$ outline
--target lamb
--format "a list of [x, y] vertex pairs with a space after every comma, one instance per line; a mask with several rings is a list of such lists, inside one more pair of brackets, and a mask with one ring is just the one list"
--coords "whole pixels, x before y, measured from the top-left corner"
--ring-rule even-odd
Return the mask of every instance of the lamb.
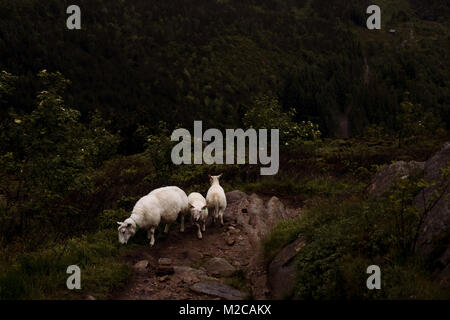
[[[206, 204], [206, 200], [200, 193], [194, 192], [189, 194], [188, 199], [191, 216], [191, 222], [197, 226], [197, 235], [199, 239], [202, 239], [202, 232], [200, 231], [206, 232], [206, 222], [208, 215], [208, 209]], [[200, 224], [202, 225], [200, 228]]]
[[213, 176], [209, 175], [211, 186], [207, 193], [206, 200], [208, 208], [212, 212], [213, 222], [219, 218], [222, 226], [224, 225], [223, 220], [223, 214], [226, 208], [227, 204], [225, 193], [222, 187], [220, 186], [219, 181], [223, 174], [217, 176]]
[[126, 244], [131, 237], [134, 236], [139, 228], [147, 230], [150, 241], [150, 246], [153, 246], [155, 242], [154, 235], [155, 230], [160, 223], [166, 224], [164, 232], [167, 233], [171, 223], [175, 222], [179, 215], [181, 216], [181, 227], [180, 231], [184, 233], [184, 215], [189, 211], [187, 194], [179, 188], [174, 186], [164, 187], [154, 190], [147, 195], [138, 200], [133, 209], [131, 216], [123, 222], [117, 222], [119, 225], [119, 243]]

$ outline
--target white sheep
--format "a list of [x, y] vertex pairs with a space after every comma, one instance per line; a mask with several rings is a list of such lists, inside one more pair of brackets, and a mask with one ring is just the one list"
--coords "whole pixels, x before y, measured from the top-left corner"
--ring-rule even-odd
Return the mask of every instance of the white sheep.
[[154, 236], [155, 230], [160, 223], [166, 224], [164, 232], [167, 233], [171, 223], [175, 222], [179, 215], [181, 215], [181, 227], [180, 231], [184, 233], [184, 215], [189, 211], [187, 194], [178, 187], [172, 186], [170, 187], [165, 187], [154, 190], [147, 195], [138, 200], [133, 209], [131, 216], [123, 222], [116, 222], [120, 225], [118, 229], [119, 233], [119, 243], [126, 244], [131, 237], [135, 235], [138, 229], [142, 229], [147, 230], [150, 241], [150, 245], [153, 246], [155, 241]]
[[191, 222], [197, 226], [197, 235], [199, 239], [202, 239], [202, 232], [200, 231], [206, 232], [206, 222], [208, 215], [208, 209], [206, 204], [206, 200], [200, 193], [194, 192], [189, 194], [188, 199], [191, 216]]
[[223, 226], [223, 214], [226, 208], [227, 204], [225, 193], [223, 189], [219, 183], [219, 178], [221, 178], [223, 174], [217, 176], [213, 176], [209, 175], [211, 186], [207, 193], [206, 200], [208, 208], [212, 214], [213, 222], [219, 218], [222, 226]]

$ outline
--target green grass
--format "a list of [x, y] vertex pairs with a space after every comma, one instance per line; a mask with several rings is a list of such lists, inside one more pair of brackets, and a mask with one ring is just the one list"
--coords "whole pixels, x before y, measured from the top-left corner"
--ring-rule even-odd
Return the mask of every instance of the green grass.
[[353, 181], [342, 179], [337, 179], [331, 176], [320, 176], [315, 178], [310, 178], [296, 179], [285, 177], [279, 177], [275, 179], [268, 178], [256, 183], [251, 183], [241, 186], [241, 190], [248, 193], [256, 192], [257, 193], [267, 193], [279, 195], [296, 195], [303, 198], [320, 197], [329, 197], [352, 192], [356, 192], [362, 189], [363, 185], [357, 181]]
[[245, 271], [241, 269], [237, 269], [231, 276], [226, 279], [226, 284], [227, 284], [243, 292], [247, 292], [248, 293], [248, 297], [246, 297], [250, 300], [253, 300], [253, 293], [250, 285], [246, 275]]
[[[129, 265], [119, 259], [124, 252], [133, 248], [133, 246], [125, 247], [118, 244], [116, 230], [103, 230], [95, 233], [72, 239], [51, 248], [43, 249], [35, 252], [25, 253], [15, 257], [13, 262], [1, 267], [0, 276], [0, 299], [14, 300], [19, 299], [78, 299], [90, 294], [98, 299], [104, 299], [110, 291], [122, 285], [129, 277]], [[66, 273], [67, 267], [71, 265], [78, 265], [81, 270], [81, 290], [67, 290], [66, 281], [70, 275]]]
[[280, 222], [276, 226], [263, 241], [265, 260], [270, 261], [284, 246], [293, 241], [299, 236], [303, 218], [298, 218], [298, 219]]

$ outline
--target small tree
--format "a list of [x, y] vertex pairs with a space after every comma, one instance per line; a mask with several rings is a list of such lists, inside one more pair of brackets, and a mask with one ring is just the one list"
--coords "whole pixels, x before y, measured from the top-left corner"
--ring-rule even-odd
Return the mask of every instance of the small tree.
[[[59, 72], [51, 73], [44, 70], [38, 74], [38, 78], [45, 88], [37, 94], [37, 106], [31, 113], [21, 115], [11, 112], [2, 129], [1, 144], [4, 148], [0, 154], [0, 175], [2, 179], [0, 183], [0, 190], [7, 199], [8, 206], [3, 216], [16, 216], [13, 222], [19, 225], [19, 232], [25, 232], [28, 223], [32, 218], [48, 225], [60, 224], [63, 216], [81, 213], [80, 204], [66, 198], [81, 198], [94, 188], [89, 173], [106, 159], [114, 155], [119, 142], [118, 136], [108, 132], [105, 127], [107, 123], [103, 121], [98, 113], [94, 114], [90, 123], [86, 125], [80, 122], [80, 112], [65, 105], [62, 96], [69, 82]], [[14, 231], [14, 227], [8, 229]]]
[[294, 119], [296, 113], [295, 109], [291, 109], [287, 112], [284, 113], [278, 100], [264, 95], [263, 97], [256, 100], [253, 106], [248, 109], [244, 116], [243, 120], [244, 126], [248, 128], [265, 129], [279, 129], [281, 146], [292, 146], [300, 144], [304, 141], [314, 141], [320, 139], [321, 135], [318, 125], [314, 124], [310, 121], [302, 121], [301, 123], [297, 123]]

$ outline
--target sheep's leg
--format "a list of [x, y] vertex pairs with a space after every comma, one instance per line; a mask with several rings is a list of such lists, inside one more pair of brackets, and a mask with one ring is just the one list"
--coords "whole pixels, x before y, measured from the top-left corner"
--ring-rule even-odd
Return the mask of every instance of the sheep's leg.
[[195, 223], [195, 224], [197, 227], [197, 233], [198, 239], [202, 239], [202, 235], [200, 225], [199, 223]]
[[184, 232], [184, 214], [181, 214], [181, 225], [180, 232]]
[[224, 225], [223, 218], [223, 210], [220, 210], [219, 212], [220, 222], [222, 226]]
[[218, 217], [218, 215], [217, 208], [214, 208], [213, 211], [213, 217], [212, 215], [213, 219], [213, 224], [216, 224], [216, 220]]
[[168, 233], [169, 231], [169, 229], [170, 225], [168, 224], [165, 225], [164, 233]]
[[206, 230], [206, 221], [205, 219], [202, 223], [202, 231], [205, 232]]
[[150, 246], [153, 246], [155, 242], [154, 235], [155, 229], [156, 229], [155, 227], [151, 227], [148, 232], [148, 236], [150, 240]]

